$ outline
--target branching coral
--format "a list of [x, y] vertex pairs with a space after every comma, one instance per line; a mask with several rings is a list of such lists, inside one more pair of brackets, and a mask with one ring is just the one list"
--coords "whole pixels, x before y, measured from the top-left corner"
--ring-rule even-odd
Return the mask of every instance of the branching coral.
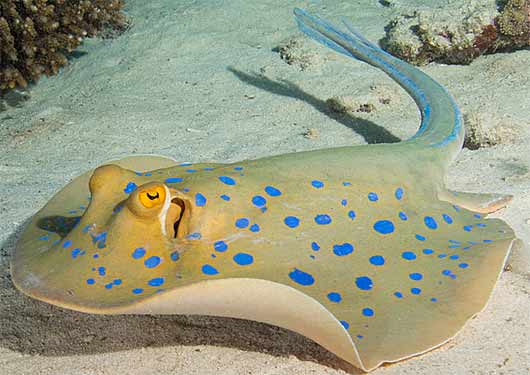
[[59, 68], [67, 64], [67, 55], [78, 47], [83, 38], [97, 35], [110, 28], [120, 30], [124, 28], [126, 24], [125, 18], [121, 11], [123, 4], [121, 0], [0, 0], [0, 91], [17, 87], [26, 87], [29, 82], [36, 81], [42, 74], [49, 75], [57, 74]]
[[445, 10], [438, 9], [431, 11], [424, 10], [415, 12], [411, 15], [405, 15], [395, 18], [387, 27], [387, 35], [381, 42], [384, 48], [393, 54], [414, 64], [422, 64], [434, 61], [452, 64], [468, 64], [480, 55], [523, 48], [530, 45], [530, 0], [508, 0], [501, 3], [502, 8], [500, 13], [488, 2], [472, 2], [466, 7]]

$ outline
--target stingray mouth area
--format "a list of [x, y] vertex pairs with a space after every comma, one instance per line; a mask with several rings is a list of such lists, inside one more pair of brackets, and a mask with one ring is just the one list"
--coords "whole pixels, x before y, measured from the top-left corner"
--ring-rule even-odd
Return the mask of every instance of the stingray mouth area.
[[166, 232], [169, 238], [173, 239], [178, 238], [184, 238], [188, 233], [189, 220], [191, 211], [190, 207], [191, 207], [190, 203], [185, 199], [178, 197], [172, 197], [169, 204], [165, 217], [165, 222]]

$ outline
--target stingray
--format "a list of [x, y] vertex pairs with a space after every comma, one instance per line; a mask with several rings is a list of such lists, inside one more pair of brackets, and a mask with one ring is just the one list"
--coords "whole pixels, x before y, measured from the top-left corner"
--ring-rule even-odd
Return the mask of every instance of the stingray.
[[306, 336], [357, 367], [368, 372], [386, 362], [395, 362], [430, 350], [453, 338], [466, 322], [484, 308], [500, 274], [515, 236], [506, 222], [485, 216], [507, 205], [510, 196], [453, 192], [444, 187], [444, 173], [461, 148], [465, 134], [459, 109], [444, 88], [420, 70], [389, 55], [346, 24], [346, 32], [321, 19], [296, 8], [295, 15], [299, 28], [308, 36], [338, 52], [383, 70], [412, 96], [421, 111], [421, 126], [413, 137], [400, 143], [351, 146], [285, 154], [230, 164], [207, 163], [189, 164], [158, 156], [138, 156], [109, 162], [72, 180], [33, 217], [19, 238], [12, 260], [12, 277], [17, 288], [31, 297], [65, 308], [96, 314], [196, 314], [241, 318], [278, 325]]

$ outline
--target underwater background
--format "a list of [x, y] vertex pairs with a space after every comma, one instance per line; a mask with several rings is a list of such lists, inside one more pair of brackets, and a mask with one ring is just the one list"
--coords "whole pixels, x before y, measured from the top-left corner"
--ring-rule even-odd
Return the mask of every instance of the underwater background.
[[297, 29], [291, 12], [297, 6], [339, 23], [344, 16], [368, 39], [378, 42], [393, 53], [416, 64], [451, 92], [465, 116], [467, 131], [466, 146], [450, 170], [447, 185], [452, 190], [512, 194], [515, 200], [495, 216], [507, 221], [520, 239], [485, 311], [448, 344], [432, 352], [376, 371], [382, 374], [492, 374], [496, 373], [527, 374], [530, 370], [530, 271], [528, 249], [530, 239], [530, 66], [528, 1], [460, 0], [377, 0], [317, 1], [125, 0], [118, 30], [86, 39], [67, 57], [69, 62], [53, 76], [39, 78], [29, 70], [15, 79], [0, 75], [4, 84], [0, 104], [0, 374], [328, 374], [355, 373], [355, 369], [307, 339], [283, 329], [249, 321], [193, 316], [94, 316], [63, 310], [25, 297], [14, 289], [9, 276], [9, 257], [24, 222], [70, 179], [109, 160], [136, 154], [159, 154], [184, 162], [231, 162], [290, 152], [360, 144], [397, 142], [416, 133], [420, 118], [413, 100], [381, 71], [339, 55], [306, 39]]

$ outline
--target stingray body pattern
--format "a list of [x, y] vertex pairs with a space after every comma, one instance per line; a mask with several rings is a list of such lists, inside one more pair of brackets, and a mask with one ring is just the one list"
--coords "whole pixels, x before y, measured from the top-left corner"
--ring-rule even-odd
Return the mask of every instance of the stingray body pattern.
[[484, 217], [507, 204], [509, 196], [450, 192], [444, 186], [444, 173], [462, 146], [464, 133], [458, 108], [447, 92], [421, 71], [389, 55], [354, 31], [343, 32], [325, 21], [296, 8], [295, 13], [301, 31], [337, 51], [380, 68], [401, 85], [414, 98], [422, 114], [422, 124], [415, 137], [400, 143], [336, 148], [280, 155], [232, 164], [179, 164], [172, 160], [154, 156], [141, 156], [110, 162], [73, 180], [52, 198], [33, 218], [18, 241], [12, 261], [12, 277], [17, 287], [30, 296], [66, 308], [92, 313], [115, 314], [201, 314], [242, 318], [274, 324], [301, 333], [366, 372], [385, 362], [397, 361], [437, 347], [455, 335], [471, 317], [483, 309], [498, 278], [515, 235], [503, 221]]

